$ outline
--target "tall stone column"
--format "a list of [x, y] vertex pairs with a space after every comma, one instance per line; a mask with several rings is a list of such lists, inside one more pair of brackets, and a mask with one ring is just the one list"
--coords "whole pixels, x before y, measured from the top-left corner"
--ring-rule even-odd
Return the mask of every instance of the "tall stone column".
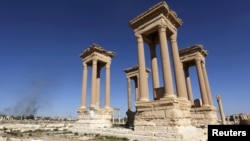
[[217, 98], [218, 105], [219, 107], [219, 111], [221, 116], [222, 124], [226, 124], [226, 121], [223, 108], [221, 98], [218, 94], [216, 98]]
[[120, 109], [118, 109], [118, 122], [119, 126], [121, 122], [121, 116]]
[[185, 82], [183, 71], [183, 67], [181, 62], [180, 61], [179, 53], [177, 43], [177, 33], [175, 33], [170, 36], [170, 40], [172, 48], [173, 60], [175, 75], [176, 88], [177, 92], [179, 98], [187, 99], [187, 96], [185, 84], [184, 82]]
[[96, 108], [96, 86], [97, 82], [96, 84], [97, 76], [97, 59], [93, 59], [92, 66], [92, 80], [91, 95], [91, 102], [90, 107], [92, 107]]
[[206, 88], [208, 99], [209, 105], [214, 106], [213, 104], [213, 100], [212, 99], [210, 87], [209, 83], [206, 69], [205, 64], [205, 62], [202, 63], [202, 68], [205, 82]]
[[106, 85], [105, 94], [106, 92], [105, 97], [105, 108], [110, 108], [110, 67], [111, 63], [109, 62], [107, 63], [106, 64]]
[[113, 110], [112, 121], [113, 125], [114, 124], [115, 114], [115, 110]]
[[203, 105], [201, 106], [209, 106], [208, 101], [206, 90], [204, 79], [204, 78], [201, 65], [201, 60], [202, 59], [198, 58], [194, 61], [196, 61], [196, 67], [197, 69], [199, 82], [201, 94], [202, 100]]
[[130, 82], [131, 79], [127, 77], [127, 83], [128, 91], [127, 89], [128, 95], [128, 110], [132, 110], [132, 106], [131, 95], [131, 80]]
[[99, 108], [100, 106], [100, 75], [101, 67], [97, 65], [97, 78], [96, 82], [97, 80], [96, 84], [97, 82], [96, 89], [97, 87], [96, 92], [96, 107]]
[[188, 96], [188, 100], [190, 100], [191, 104], [194, 105], [193, 95], [192, 90], [191, 82], [189, 72], [189, 68], [190, 67], [186, 66], [185, 65], [184, 70], [186, 80], [186, 84]]
[[87, 64], [84, 62], [83, 63], [83, 73], [82, 88], [82, 96], [81, 105], [80, 109], [85, 109], [86, 107], [86, 100], [87, 86], [87, 82], [88, 68]]
[[163, 79], [165, 92], [164, 97], [175, 97], [173, 89], [172, 76], [171, 70], [171, 66], [170, 62], [168, 49], [167, 42], [166, 31], [166, 27], [164, 26], [160, 26], [158, 31], [160, 40], [161, 57], [162, 59]]
[[156, 52], [156, 44], [149, 44], [150, 48], [151, 61], [152, 73], [153, 86], [154, 98], [158, 97], [156, 95], [155, 88], [159, 88], [160, 86], [159, 80], [158, 67]]
[[148, 84], [146, 75], [146, 71], [145, 60], [144, 47], [143, 42], [142, 35], [138, 34], [136, 34], [138, 46], [138, 59], [139, 75], [139, 87], [140, 97], [139, 101], [149, 101], [148, 90]]

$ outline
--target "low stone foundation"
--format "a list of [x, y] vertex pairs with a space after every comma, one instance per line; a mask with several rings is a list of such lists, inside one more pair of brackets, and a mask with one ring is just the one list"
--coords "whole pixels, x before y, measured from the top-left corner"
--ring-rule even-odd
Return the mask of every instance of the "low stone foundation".
[[[206, 108], [200, 108], [192, 109], [190, 101], [174, 97], [167, 98], [162, 98], [158, 100], [147, 102], [136, 102], [137, 113], [135, 114], [134, 129], [137, 133], [144, 135], [149, 135], [153, 137], [163, 137], [169, 140], [186, 140], [201, 139], [205, 139], [207, 135], [207, 125], [213, 123], [217, 123], [216, 111], [210, 107]], [[205, 118], [197, 118], [202, 115]]]
[[112, 120], [111, 122], [113, 111], [113, 109], [109, 108], [110, 109], [105, 108], [99, 109], [95, 109], [90, 108], [86, 109], [82, 109], [78, 111], [78, 121], [76, 123], [80, 125], [78, 126], [81, 126], [89, 128], [107, 128], [112, 126]]
[[210, 124], [210, 125], [213, 124], [213, 125], [215, 124], [219, 124], [219, 120], [216, 113], [216, 108], [211, 106], [206, 106], [208, 107], [196, 107], [191, 109], [191, 123], [193, 126], [200, 127], [206, 126]]

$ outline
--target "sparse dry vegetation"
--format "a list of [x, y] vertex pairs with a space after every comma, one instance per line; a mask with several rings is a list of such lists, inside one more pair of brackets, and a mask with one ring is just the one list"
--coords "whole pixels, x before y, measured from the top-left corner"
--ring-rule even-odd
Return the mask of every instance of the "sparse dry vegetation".
[[12, 139], [18, 139], [21, 141], [26, 141], [26, 139], [39, 139], [47, 141], [49, 140], [53, 141], [57, 140], [64, 141], [79, 141], [83, 139], [84, 137], [84, 140], [93, 141], [104, 141], [102, 140], [109, 141], [128, 141], [130, 140], [124, 137], [109, 136], [105, 136], [98, 134], [87, 134], [89, 133], [79, 134], [78, 132], [74, 132], [64, 129], [65, 130], [60, 130], [56, 128], [55, 129], [57, 130], [43, 130], [39, 129], [35, 130], [30, 130], [22, 132], [19, 130], [15, 130], [7, 129], [1, 130], [5, 132], [1, 132], [1, 137], [5, 138], [6, 141], [12, 141]]

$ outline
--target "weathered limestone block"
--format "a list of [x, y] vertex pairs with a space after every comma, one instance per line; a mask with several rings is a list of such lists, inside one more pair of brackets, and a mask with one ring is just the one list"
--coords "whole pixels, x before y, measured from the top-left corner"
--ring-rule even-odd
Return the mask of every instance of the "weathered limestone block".
[[112, 126], [112, 122], [111, 122], [113, 111], [113, 109], [86, 109], [79, 112], [78, 111], [79, 120], [76, 122], [78, 123], [84, 128], [107, 128]]

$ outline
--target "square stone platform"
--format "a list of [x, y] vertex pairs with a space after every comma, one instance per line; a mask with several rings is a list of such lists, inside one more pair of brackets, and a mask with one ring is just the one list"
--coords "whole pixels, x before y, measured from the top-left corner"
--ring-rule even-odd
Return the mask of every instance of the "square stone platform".
[[190, 140], [196, 136], [203, 138], [207, 136], [205, 132], [208, 124], [214, 124], [218, 123], [217, 121], [216, 110], [211, 107], [205, 107], [195, 108], [195, 109], [191, 107], [191, 102], [186, 100], [175, 97], [170, 97], [168, 98], [162, 98], [158, 100], [147, 102], [137, 102], [136, 105], [137, 111], [135, 115], [134, 130], [142, 134], [149, 134], [156, 137], [163, 137], [167, 138], [171, 140]]
[[88, 108], [86, 109], [82, 109], [78, 110], [78, 119], [77, 123], [80, 127], [81, 126], [88, 128], [108, 128], [112, 126], [112, 121], [113, 109], [111, 108], [106, 108], [98, 109], [92, 108]]

